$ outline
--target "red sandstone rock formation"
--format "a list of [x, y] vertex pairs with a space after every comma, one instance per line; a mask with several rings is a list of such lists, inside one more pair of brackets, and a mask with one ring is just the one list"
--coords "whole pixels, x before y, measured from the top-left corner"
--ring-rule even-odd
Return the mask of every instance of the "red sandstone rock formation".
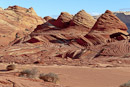
[[66, 12], [62, 12], [58, 18], [57, 17], [57, 21], [56, 19], [55, 22], [50, 21], [50, 23], [57, 27], [61, 28], [65, 28], [69, 26], [70, 21], [72, 20], [73, 16]]
[[[83, 42], [83, 40], [85, 45], [85, 41], [88, 46], [88, 44], [91, 45], [95, 45], [104, 43], [111, 42], [117, 40], [123, 40], [128, 38], [126, 36], [124, 36], [128, 34], [127, 32], [127, 28], [125, 24], [110, 11], [108, 10], [102, 15], [101, 15], [93, 27], [89, 33], [90, 34], [85, 35], [86, 39], [85, 38], [79, 39], [82, 40], [77, 42], [80, 44], [82, 44], [81, 41]], [[123, 34], [113, 37], [115, 38], [110, 38], [110, 35], [115, 34], [116, 36], [116, 33], [120, 33], [119, 32]], [[125, 35], [123, 35], [124, 33]]]
[[[43, 24], [37, 26], [37, 28], [30, 34], [19, 40], [15, 40], [13, 43], [13, 46], [7, 47], [1, 50], [0, 51], [1, 61], [3, 62], [7, 62], [11, 61], [11, 62], [15, 61], [17, 63], [33, 63], [38, 62], [44, 64], [44, 63], [49, 64], [65, 64], [76, 65], [72, 63], [73, 59], [80, 59], [74, 63], [79, 64], [79, 60], [81, 63], [81, 60], [87, 58], [88, 59], [92, 59], [101, 55], [106, 55], [107, 51], [112, 50], [114, 50], [112, 48], [108, 50], [103, 50], [105, 44], [113, 43], [115, 47], [116, 44], [112, 42], [126, 39], [125, 36], [121, 35], [110, 39], [110, 35], [114, 34], [119, 32], [123, 34], [127, 34], [127, 28], [124, 23], [123, 23], [115, 16], [109, 11], [106, 11], [98, 20], [90, 32], [90, 29], [94, 23], [94, 20], [88, 15], [84, 17], [83, 15], [86, 15], [86, 12], [82, 11], [81, 11], [72, 18], [71, 20], [71, 16], [65, 16], [69, 14], [67, 13], [63, 13], [59, 16], [57, 20], [46, 17], [44, 18], [47, 22]], [[22, 33], [17, 33], [18, 37]], [[118, 22], [119, 26], [115, 26]], [[128, 51], [124, 51], [125, 53], [130, 52]], [[87, 17], [90, 17], [90, 18], [87, 19]], [[125, 45], [125, 43], [123, 44], [121, 45]], [[117, 55], [119, 54], [117, 51]], [[114, 41], [111, 40], [113, 39]], [[92, 48], [94, 49], [89, 49]]]
[[112, 33], [110, 34], [120, 32], [127, 33], [127, 29], [128, 29], [126, 25], [117, 17], [110, 11], [108, 9], [106, 12], [99, 17], [97, 21], [93, 27], [91, 31], [103, 31], [108, 33]]
[[[25, 36], [23, 35], [29, 34], [32, 30], [33, 32], [34, 27], [35, 29], [37, 25], [42, 24], [46, 21], [41, 18], [42, 17], [37, 16], [36, 12], [32, 9], [34, 8], [30, 8], [28, 9], [17, 6], [10, 6], [6, 9], [2, 10], [0, 10], [0, 27], [1, 25], [0, 32], [0, 45], [6, 45], [10, 43], [12, 41], [17, 37], [20, 37], [18, 38]], [[18, 36], [15, 34], [19, 32], [23, 34], [20, 34], [23, 36]]]

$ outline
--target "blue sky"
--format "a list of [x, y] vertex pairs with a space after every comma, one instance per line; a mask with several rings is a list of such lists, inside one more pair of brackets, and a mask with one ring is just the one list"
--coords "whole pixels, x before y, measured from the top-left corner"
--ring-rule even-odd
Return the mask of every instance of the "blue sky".
[[36, 11], [38, 15], [42, 17], [46, 16], [50, 16], [54, 17], [58, 15], [62, 12], [69, 12], [71, 14], [75, 14], [79, 11], [83, 9], [88, 13], [93, 15], [96, 14], [104, 13], [104, 11], [108, 9], [108, 10], [115, 11], [119, 11], [119, 9], [126, 8], [130, 8], [130, 0], [0, 0], [0, 7], [4, 8], [8, 8], [6, 7], [16, 5], [21, 6], [26, 8], [33, 7], [35, 11]]

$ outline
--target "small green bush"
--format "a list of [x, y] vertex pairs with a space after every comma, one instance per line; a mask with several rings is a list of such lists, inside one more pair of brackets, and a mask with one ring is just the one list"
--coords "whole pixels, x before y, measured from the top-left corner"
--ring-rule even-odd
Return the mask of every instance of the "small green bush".
[[35, 68], [31, 69], [26, 69], [22, 71], [21, 71], [19, 76], [22, 77], [35, 78], [38, 72], [39, 71]]
[[40, 74], [39, 78], [47, 82], [57, 83], [59, 80], [58, 75], [54, 73], [50, 73], [46, 74], [42, 73], [43, 74]]
[[130, 87], [130, 81], [128, 81], [128, 82], [121, 85], [119, 86], [122, 87]]
[[6, 67], [7, 72], [8, 71], [10, 71], [15, 69], [17, 67], [13, 64], [9, 65]]

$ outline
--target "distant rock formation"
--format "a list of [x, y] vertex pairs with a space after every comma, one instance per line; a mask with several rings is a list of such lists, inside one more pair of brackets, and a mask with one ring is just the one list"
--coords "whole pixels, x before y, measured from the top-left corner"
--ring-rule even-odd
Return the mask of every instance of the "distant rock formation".
[[128, 33], [130, 33], [130, 12], [114, 12], [115, 15], [122, 21], [127, 25], [128, 29]]

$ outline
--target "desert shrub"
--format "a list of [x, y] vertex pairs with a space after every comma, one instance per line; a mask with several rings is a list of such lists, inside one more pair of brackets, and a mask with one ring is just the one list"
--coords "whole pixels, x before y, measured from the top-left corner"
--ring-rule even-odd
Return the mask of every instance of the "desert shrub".
[[123, 55], [122, 58], [129, 58], [130, 57], [130, 53]]
[[43, 74], [40, 74], [39, 78], [43, 80], [48, 82], [57, 83], [59, 80], [58, 75], [54, 73], [50, 73], [46, 74], [42, 73]]
[[8, 71], [10, 71], [15, 69], [17, 67], [13, 64], [9, 65], [6, 67], [7, 72]]
[[121, 85], [119, 86], [122, 87], [130, 87], [130, 81], [128, 81], [128, 82]]
[[35, 78], [38, 72], [39, 71], [35, 68], [31, 69], [26, 69], [22, 71], [21, 71], [19, 76], [22, 77]]

